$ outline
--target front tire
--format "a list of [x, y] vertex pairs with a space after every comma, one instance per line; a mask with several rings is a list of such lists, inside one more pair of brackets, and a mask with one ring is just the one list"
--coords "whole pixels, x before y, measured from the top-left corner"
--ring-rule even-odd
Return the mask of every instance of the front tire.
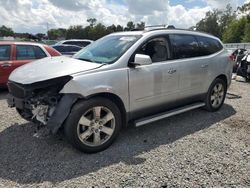
[[72, 109], [64, 125], [64, 132], [67, 139], [71, 144], [74, 147], [86, 153], [94, 153], [102, 151], [109, 147], [113, 142], [117, 136], [121, 128], [122, 123], [121, 120], [121, 115], [120, 111], [116, 105], [111, 101], [105, 98], [99, 97], [77, 102]]
[[217, 111], [221, 108], [224, 103], [224, 101], [226, 96], [227, 90], [227, 86], [224, 80], [220, 79], [221, 78], [216, 78], [212, 83], [210, 87], [206, 96], [205, 102], [206, 104], [205, 109], [208, 111], [212, 112]]

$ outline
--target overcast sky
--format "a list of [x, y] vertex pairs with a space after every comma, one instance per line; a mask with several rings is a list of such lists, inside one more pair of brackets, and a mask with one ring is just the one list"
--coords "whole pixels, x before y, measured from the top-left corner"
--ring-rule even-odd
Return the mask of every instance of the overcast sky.
[[13, 28], [15, 32], [27, 32], [36, 33], [40, 32], [45, 33], [47, 29], [47, 22], [50, 29], [51, 28], [67, 28], [71, 25], [82, 25], [87, 26], [87, 18], [94, 18], [106, 25], [117, 24], [125, 25], [129, 21], [138, 22], [142, 21], [146, 22], [146, 25], [165, 24], [175, 25], [177, 27], [186, 28], [195, 25], [200, 19], [204, 17], [206, 12], [215, 8], [224, 8], [229, 3], [235, 8], [242, 5], [250, 0], [0, 0], [0, 25], [5, 25]]

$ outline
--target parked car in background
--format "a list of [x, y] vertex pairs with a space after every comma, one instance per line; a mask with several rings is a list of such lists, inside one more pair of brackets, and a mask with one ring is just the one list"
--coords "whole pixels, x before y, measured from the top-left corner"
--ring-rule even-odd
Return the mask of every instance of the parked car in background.
[[57, 51], [51, 47], [43, 44], [24, 42], [0, 42], [0, 87], [6, 87], [6, 84], [8, 80], [8, 78], [12, 71], [18, 67], [28, 63], [32, 61], [46, 57], [56, 56], [60, 56], [61, 54]]
[[234, 63], [233, 72], [235, 73], [243, 57], [246, 55], [247, 51], [246, 49], [234, 49], [236, 50], [231, 50], [231, 54], [230, 58], [236, 63]]
[[242, 77], [244, 78], [246, 82], [250, 82], [250, 56], [247, 52], [246, 55], [241, 59], [237, 68], [237, 72], [236, 70], [237, 75]]
[[82, 49], [82, 47], [74, 45], [54, 45], [50, 46], [52, 47], [62, 54], [62, 55], [71, 56], [72, 56], [76, 53]]
[[93, 42], [92, 40], [82, 39], [69, 39], [71, 40], [67, 40], [61, 41], [55, 44], [56, 45], [74, 45], [82, 47], [86, 47], [87, 46]]
[[233, 64], [226, 50], [219, 39], [211, 35], [192, 31], [162, 28], [148, 31], [137, 31], [114, 33], [100, 39], [82, 50], [71, 58], [62, 57], [40, 60], [33, 64], [21, 67], [11, 74], [8, 84], [10, 94], [8, 100], [9, 107], [15, 107], [22, 117], [27, 120], [46, 125], [55, 134], [60, 128], [64, 129], [65, 136], [72, 145], [82, 151], [90, 153], [101, 151], [110, 146], [123, 126], [132, 121], [138, 127], [174, 115], [202, 107], [212, 112], [220, 109], [224, 102], [227, 90], [231, 82]]

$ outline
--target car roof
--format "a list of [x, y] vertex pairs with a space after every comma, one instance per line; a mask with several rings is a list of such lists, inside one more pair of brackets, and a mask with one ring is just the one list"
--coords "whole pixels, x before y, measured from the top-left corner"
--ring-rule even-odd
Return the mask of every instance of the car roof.
[[0, 45], [10, 45], [14, 44], [23, 45], [28, 45], [43, 46], [47, 44], [43, 44], [34, 42], [23, 42], [19, 41], [21, 42], [17, 41], [0, 41]]
[[51, 45], [51, 47], [59, 47], [57, 46], [64, 47], [72, 47], [83, 48], [80, 46], [75, 45], [63, 44], [54, 44], [56, 45]]
[[110, 34], [112, 35], [142, 35], [146, 36], [146, 35], [163, 34], [185, 34], [196, 35], [203, 36], [216, 39], [220, 41], [220, 39], [210, 34], [204, 32], [188, 30], [184, 29], [172, 29], [162, 28], [158, 28], [156, 29], [148, 30], [136, 31], [132, 31], [118, 32]]
[[71, 39], [67, 40], [59, 41], [61, 42], [66, 42], [70, 41], [77, 42], [77, 41], [84, 42], [93, 42], [93, 40], [85, 39]]

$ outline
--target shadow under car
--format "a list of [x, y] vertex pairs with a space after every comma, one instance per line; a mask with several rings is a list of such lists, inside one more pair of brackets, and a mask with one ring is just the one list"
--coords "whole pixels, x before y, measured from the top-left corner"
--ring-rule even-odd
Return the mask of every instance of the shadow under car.
[[0, 178], [9, 180], [23, 184], [41, 183], [47, 181], [56, 183], [85, 175], [105, 167], [122, 162], [128, 165], [135, 165], [144, 163], [146, 159], [137, 156], [143, 153], [152, 150], [162, 145], [166, 145], [174, 142], [188, 135], [193, 134], [198, 131], [208, 128], [216, 123], [225, 119], [237, 113], [232, 106], [225, 104], [220, 111], [214, 113], [210, 113], [200, 109], [191, 111], [172, 117], [138, 128], [130, 127], [122, 131], [115, 143], [109, 148], [102, 152], [94, 154], [85, 154], [76, 150], [68, 144], [60, 134], [58, 135], [43, 134], [39, 137], [35, 136], [36, 128], [32, 123], [28, 123], [20, 125], [16, 124], [10, 126], [0, 133]]

